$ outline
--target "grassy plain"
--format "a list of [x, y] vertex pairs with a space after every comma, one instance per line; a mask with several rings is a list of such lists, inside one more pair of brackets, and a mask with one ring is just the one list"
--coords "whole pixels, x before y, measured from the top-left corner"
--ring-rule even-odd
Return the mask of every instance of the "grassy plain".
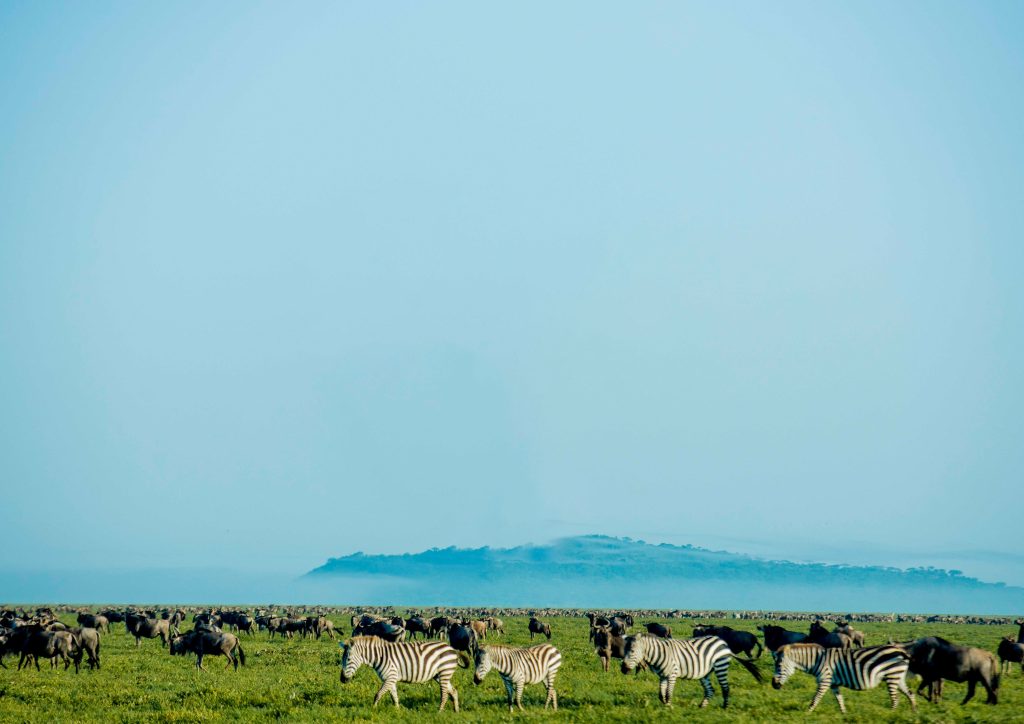
[[[495, 672], [479, 687], [472, 684], [472, 671], [458, 670], [455, 681], [462, 703], [461, 713], [435, 711], [439, 703], [437, 684], [399, 684], [402, 709], [396, 711], [387, 699], [375, 710], [370, 705], [379, 684], [373, 671], [364, 667], [349, 685], [339, 683], [339, 647], [329, 640], [270, 639], [266, 633], [241, 637], [249, 664], [237, 672], [224, 669], [224, 658], [211, 656], [204, 662], [210, 672], [197, 672], [193, 658], [171, 657], [158, 640], [145, 640], [138, 650], [120, 623], [102, 641], [102, 669], [74, 674], [73, 669], [15, 671], [16, 659], [7, 658], [8, 670], [0, 669], [0, 720], [7, 722], [42, 722], [373, 721], [406, 722], [438, 719], [471, 722], [555, 720], [579, 722], [752, 722], [775, 721], [918, 722], [1024, 721], [1024, 677], [1019, 666], [1003, 677], [999, 706], [985, 706], [983, 689], [968, 706], [960, 706], [966, 685], [947, 683], [945, 701], [936, 705], [920, 699], [918, 715], [912, 714], [904, 699], [894, 714], [889, 711], [885, 687], [866, 692], [844, 692], [849, 713], [843, 718], [830, 694], [812, 716], [805, 713], [814, 690], [813, 678], [800, 673], [779, 692], [770, 688], [771, 660], [766, 652], [758, 662], [767, 682], [759, 685], [741, 666], [731, 666], [732, 699], [729, 710], [721, 710], [719, 696], [707, 710], [696, 709], [701, 687], [695, 680], [678, 682], [673, 709], [666, 709], [657, 700], [657, 678], [650, 673], [625, 677], [617, 669], [605, 673], [588, 642], [586, 619], [552, 618], [553, 642], [564, 655], [557, 683], [560, 708], [557, 713], [543, 711], [544, 687], [527, 687], [523, 713], [508, 714], [502, 683]], [[1014, 632], [1007, 627], [930, 624], [861, 624], [870, 644], [934, 634], [994, 651], [1000, 637]], [[530, 644], [525, 618], [506, 619], [506, 635], [497, 640], [516, 645]], [[672, 625], [677, 637], [690, 634], [689, 621], [662, 621]], [[721, 621], [752, 632], [757, 622]], [[332, 618], [348, 632], [348, 621], [339, 616]], [[805, 623], [792, 622], [787, 628], [805, 630]]]

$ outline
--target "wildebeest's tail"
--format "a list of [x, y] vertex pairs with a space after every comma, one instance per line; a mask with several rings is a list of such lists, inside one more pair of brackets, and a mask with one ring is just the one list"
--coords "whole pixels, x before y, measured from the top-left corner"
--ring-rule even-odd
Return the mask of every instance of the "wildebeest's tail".
[[246, 657], [243, 649], [240, 642], [236, 645], [237, 651], [237, 656], [240, 664], [244, 666], [246, 663]]
[[761, 682], [765, 681], [762, 673], [755, 663], [751, 660], [733, 655], [733, 658], [749, 671], [756, 681]]

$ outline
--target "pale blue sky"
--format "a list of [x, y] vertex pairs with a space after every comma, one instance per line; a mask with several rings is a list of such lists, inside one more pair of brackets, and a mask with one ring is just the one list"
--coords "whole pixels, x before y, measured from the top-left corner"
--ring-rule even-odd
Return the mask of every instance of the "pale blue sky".
[[590, 531], [799, 557], [889, 560], [938, 551], [1017, 552], [1021, 486], [1024, 341], [1024, 5], [1016, 2], [698, 3], [0, 3], [0, 478], [6, 557], [47, 567], [194, 563], [301, 571], [352, 550], [394, 552], [450, 545], [513, 544]]

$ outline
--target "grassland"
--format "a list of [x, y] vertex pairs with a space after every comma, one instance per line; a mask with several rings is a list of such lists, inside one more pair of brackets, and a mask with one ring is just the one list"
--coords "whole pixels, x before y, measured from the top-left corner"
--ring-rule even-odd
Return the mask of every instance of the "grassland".
[[[885, 688], [864, 692], [846, 692], [847, 716], [842, 718], [831, 694], [809, 718], [805, 711], [814, 691], [813, 678], [799, 673], [781, 692], [756, 682], [741, 666], [731, 666], [732, 699], [729, 711], [718, 709], [719, 697], [710, 709], [698, 710], [700, 683], [684, 680], [677, 685], [674, 708], [666, 709], [657, 700], [657, 678], [650, 673], [627, 677], [615, 670], [605, 673], [589, 644], [586, 619], [548, 618], [564, 662], [557, 681], [560, 708], [557, 713], [543, 711], [544, 687], [527, 687], [524, 713], [508, 714], [501, 680], [493, 673], [480, 687], [472, 684], [472, 671], [458, 670], [455, 683], [460, 693], [462, 713], [438, 712], [437, 684], [400, 684], [401, 711], [385, 701], [375, 710], [370, 705], [379, 684], [374, 672], [364, 667], [350, 684], [339, 683], [339, 647], [329, 640], [270, 639], [266, 633], [241, 637], [249, 664], [237, 672], [224, 669], [224, 658], [212, 657], [204, 662], [210, 672], [197, 672], [193, 658], [171, 657], [157, 640], [146, 640], [138, 650], [120, 623], [102, 641], [102, 669], [74, 674], [73, 670], [15, 671], [16, 660], [7, 658], [8, 670], [0, 669], [0, 721], [27, 722], [356, 721], [418, 721], [430, 719], [473, 722], [554, 719], [578, 722], [673, 722], [681, 720], [711, 722], [811, 721], [875, 722], [880, 721], [960, 722], [969, 721], [1024, 721], [1024, 679], [1019, 666], [1003, 678], [998, 707], [985, 706], [983, 690], [965, 708], [960, 705], [966, 686], [947, 683], [945, 701], [937, 705], [921, 700], [915, 716], [903, 700], [895, 714], [889, 712]], [[1000, 637], [1014, 632], [1002, 627], [930, 624], [861, 624], [870, 644], [934, 634], [994, 651]], [[523, 646], [530, 642], [525, 619], [506, 619], [504, 642]], [[758, 662], [768, 680], [771, 675], [770, 658], [766, 653]], [[669, 622], [677, 633], [689, 633], [689, 622]], [[721, 622], [752, 631], [756, 622]], [[334, 621], [348, 631], [348, 622], [337, 616]], [[790, 628], [803, 630], [805, 625], [793, 623]]]

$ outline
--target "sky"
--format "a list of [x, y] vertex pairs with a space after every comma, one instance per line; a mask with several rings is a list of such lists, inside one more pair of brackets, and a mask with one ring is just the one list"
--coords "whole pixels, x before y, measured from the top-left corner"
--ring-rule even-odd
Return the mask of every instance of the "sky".
[[7, 562], [45, 571], [207, 566], [298, 573], [352, 551], [391, 553], [447, 546], [510, 545], [594, 532], [810, 560], [889, 564], [989, 561], [984, 579], [1024, 581], [1018, 530], [1023, 448], [1024, 270], [1024, 6], [1017, 2], [389, 3], [61, 3], [0, 1], [0, 511]]

